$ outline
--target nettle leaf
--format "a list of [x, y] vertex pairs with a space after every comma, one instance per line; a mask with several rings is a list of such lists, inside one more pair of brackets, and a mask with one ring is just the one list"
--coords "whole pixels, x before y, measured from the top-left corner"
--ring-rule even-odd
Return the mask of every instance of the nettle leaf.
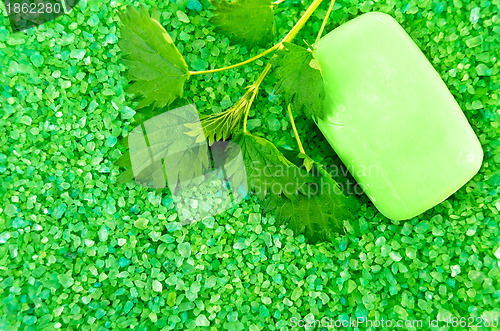
[[[240, 169], [231, 167], [230, 164], [226, 166], [226, 176], [234, 182], [238, 187], [243, 181], [248, 180], [248, 186], [252, 192], [262, 199], [269, 195], [283, 195], [293, 200], [300, 192], [305, 193], [305, 187], [307, 180], [306, 171], [299, 168], [284, 157], [282, 153], [269, 141], [263, 138], [244, 132], [235, 135], [231, 141], [237, 143], [240, 147], [245, 165], [246, 173], [246, 177], [244, 177]], [[229, 145], [229, 150], [226, 151], [229, 160], [234, 159], [239, 150], [232, 150], [235, 145]]]
[[245, 44], [250, 48], [256, 45], [262, 46], [272, 41], [276, 33], [274, 12], [272, 0], [238, 0], [230, 2], [223, 0], [214, 0], [210, 3], [215, 7], [214, 14], [208, 21], [216, 26], [215, 32], [223, 34], [230, 37], [232, 42]]
[[319, 64], [312, 52], [300, 46], [290, 43], [285, 42], [284, 47], [276, 53], [277, 56], [272, 59], [278, 79], [275, 89], [275, 93], [284, 95], [285, 102], [292, 105], [295, 111], [303, 111], [307, 116], [323, 118], [323, 103], [325, 96], [324, 86]]
[[[187, 134], [188, 129], [184, 124], [189, 123], [197, 124], [201, 128], [200, 123], [192, 116], [193, 112], [187, 112], [189, 105], [177, 111], [167, 111], [168, 116], [157, 116], [153, 119], [142, 124], [134, 129], [124, 143], [129, 150], [113, 163], [127, 169], [118, 177], [118, 183], [125, 183], [134, 178], [136, 182], [146, 187], [163, 188], [169, 186], [173, 192], [179, 184], [200, 176], [212, 167], [207, 144], [203, 141], [199, 142]], [[135, 158], [136, 170], [132, 169], [134, 163], [131, 158]], [[134, 150], [130, 150], [131, 138]], [[172, 177], [167, 179], [167, 174]]]
[[307, 185], [308, 193], [298, 195], [297, 199], [289, 199], [283, 196], [270, 196], [265, 202], [265, 210], [275, 210], [275, 217], [278, 224], [285, 224], [297, 234], [304, 234], [311, 244], [320, 241], [330, 241], [334, 232], [345, 233], [345, 225], [355, 220], [350, 211], [353, 207], [353, 205], [349, 198], [344, 195], [337, 184], [324, 168], [321, 164], [314, 163], [316, 176], [314, 182]]
[[[353, 221], [353, 217], [350, 211], [353, 207], [350, 199], [345, 196], [338, 185], [322, 165], [311, 160], [313, 164], [310, 171], [291, 163], [272, 143], [265, 139], [248, 133], [239, 133], [231, 140], [239, 145], [245, 164], [246, 178], [239, 167], [231, 167], [231, 162], [239, 151], [235, 149], [233, 144], [228, 146], [225, 170], [227, 177], [237, 188], [246, 180], [251, 191], [264, 201], [265, 210], [275, 211], [275, 216], [279, 224], [285, 224], [298, 234], [302, 232], [312, 243], [322, 240], [329, 240], [334, 232], [344, 232], [344, 225], [346, 221]], [[304, 154], [300, 154], [298, 158], [303, 158]]]
[[216, 141], [221, 140], [225, 140], [230, 137], [233, 131], [236, 130], [240, 121], [242, 116], [242, 112], [227, 110], [226, 111], [214, 114], [203, 116], [201, 116], [202, 130], [197, 125], [187, 124], [186, 125], [190, 130], [187, 134], [191, 136], [196, 137], [197, 141], [206, 139], [211, 146]]
[[198, 125], [189, 123], [185, 125], [191, 130], [186, 133], [193, 137], [197, 137], [197, 141], [206, 138], [211, 146], [216, 140], [225, 140], [238, 130], [244, 111], [250, 104], [255, 88], [250, 87], [244, 95], [232, 106], [228, 109], [222, 112], [203, 116], [200, 116], [202, 127], [202, 131]]
[[126, 10], [119, 13], [122, 24], [119, 45], [124, 55], [124, 61], [129, 67], [126, 75], [134, 82], [127, 91], [141, 98], [137, 108], [139, 109], [151, 105], [160, 108], [170, 105], [176, 98], [180, 98], [183, 94], [184, 84], [189, 77], [189, 70], [183, 57], [177, 49], [168, 33], [159, 22], [159, 13], [154, 10], [151, 16], [142, 4], [139, 10], [129, 5]]

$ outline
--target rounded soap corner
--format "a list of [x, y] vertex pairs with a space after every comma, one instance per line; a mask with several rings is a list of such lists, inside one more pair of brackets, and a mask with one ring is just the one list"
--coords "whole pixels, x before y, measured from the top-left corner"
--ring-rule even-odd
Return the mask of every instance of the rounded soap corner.
[[416, 216], [420, 214], [411, 213], [411, 214], [392, 213], [388, 213], [384, 212], [381, 210], [379, 210], [386, 218], [392, 221], [402, 221], [409, 220]]
[[390, 15], [382, 12], [376, 11], [372, 11], [374, 12], [369, 12], [365, 14], [361, 15], [362, 16], [368, 17], [372, 17], [382, 22], [385, 20], [388, 20], [395, 23], [400, 24]]
[[416, 216], [414, 211], [408, 211], [396, 210], [392, 208], [387, 205], [384, 206], [374, 202], [370, 199], [376, 208], [383, 216], [392, 221], [402, 221], [410, 219]]
[[483, 166], [484, 154], [483, 147], [479, 141], [478, 139], [477, 143], [477, 147], [478, 151], [479, 151], [478, 156], [476, 159], [474, 176], [478, 173], [481, 168], [482, 164]]
[[472, 173], [469, 179], [469, 180], [473, 178], [479, 171], [481, 168], [484, 158], [484, 152], [480, 143], [478, 139], [476, 145], [476, 147], [477, 151], [475, 160], [474, 160], [472, 169], [473, 169]]

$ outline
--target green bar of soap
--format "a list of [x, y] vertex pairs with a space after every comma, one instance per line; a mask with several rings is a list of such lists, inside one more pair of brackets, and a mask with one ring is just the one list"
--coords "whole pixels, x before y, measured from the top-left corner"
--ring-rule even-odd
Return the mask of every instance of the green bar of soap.
[[459, 106], [436, 71], [407, 33], [393, 18], [385, 14], [376, 12], [363, 15], [341, 26], [322, 38], [317, 46], [316, 55], [321, 67], [326, 92], [325, 105], [325, 118], [317, 121], [318, 127], [367, 195], [382, 214], [391, 219], [399, 220], [412, 218], [441, 202], [470, 180], [479, 170], [483, 155], [480, 143]]

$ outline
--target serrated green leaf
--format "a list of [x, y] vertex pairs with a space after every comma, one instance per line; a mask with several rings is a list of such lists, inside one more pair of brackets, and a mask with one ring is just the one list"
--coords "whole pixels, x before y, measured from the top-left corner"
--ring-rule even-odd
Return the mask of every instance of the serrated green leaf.
[[[330, 239], [333, 232], [344, 232], [344, 222], [354, 220], [350, 211], [352, 207], [349, 199], [342, 192], [337, 184], [323, 166], [315, 162], [304, 154], [299, 154], [298, 158], [313, 161], [313, 169], [309, 172], [296, 166], [286, 159], [272, 143], [264, 139], [248, 133], [239, 133], [231, 139], [238, 144], [241, 150], [245, 164], [246, 172], [246, 177], [242, 176], [241, 169], [226, 166], [226, 176], [238, 187], [243, 180], [248, 180], [248, 187], [264, 202], [266, 210], [274, 210], [276, 218], [279, 224], [285, 224], [298, 234], [302, 233], [312, 242]], [[237, 150], [228, 150], [228, 161], [233, 159]]]
[[[153, 120], [141, 125], [142, 135], [136, 135], [131, 139], [145, 139], [146, 144], [132, 144], [136, 146], [141, 146], [133, 151], [129, 151], [120, 157], [114, 164], [130, 168], [134, 163], [129, 159], [134, 156], [135, 164], [146, 165], [135, 173], [131, 173], [129, 168], [119, 179], [121, 183], [135, 178], [136, 182], [145, 186], [158, 187], [155, 178], [164, 179], [166, 186], [167, 175], [166, 171], [168, 168], [168, 175], [173, 177], [167, 182], [176, 184], [170, 188], [173, 192], [179, 183], [186, 182], [203, 174], [205, 170], [211, 168], [211, 164], [207, 144], [198, 142], [192, 137], [186, 134], [188, 130], [183, 124], [195, 121], [187, 111], [180, 110], [175, 112], [169, 111], [168, 116], [157, 116]], [[135, 128], [131, 133], [135, 132]]]
[[238, 0], [230, 2], [223, 0], [215, 0], [210, 3], [215, 7], [214, 14], [208, 21], [216, 26], [215, 31], [230, 37], [232, 42], [239, 43], [243, 43], [250, 48], [256, 45], [261, 46], [265, 45], [273, 40], [276, 31], [273, 5], [271, 0]]
[[180, 98], [183, 94], [184, 84], [189, 77], [189, 72], [186, 62], [175, 46], [170, 36], [158, 21], [160, 15], [155, 10], [151, 16], [142, 4], [139, 10], [129, 6], [127, 10], [119, 13], [122, 24], [119, 45], [124, 55], [124, 61], [128, 66], [127, 76], [134, 82], [127, 91], [141, 98], [137, 108], [139, 109], [151, 105], [161, 108], [170, 105], [176, 98]]
[[[238, 144], [242, 154], [245, 165], [246, 173], [246, 178], [240, 169], [232, 167], [230, 163], [226, 164], [226, 177], [234, 183], [236, 187], [240, 186], [243, 181], [247, 180], [249, 189], [263, 200], [268, 195], [284, 195], [293, 200], [300, 192], [305, 193], [305, 185], [307, 176], [307, 172], [299, 168], [285, 158], [279, 150], [269, 141], [263, 138], [244, 132], [234, 135], [232, 141]], [[234, 145], [229, 145], [226, 153], [229, 160], [236, 159], [236, 155], [240, 150], [234, 150]]]
[[278, 80], [275, 89], [275, 94], [283, 94], [286, 104], [292, 104], [294, 111], [302, 111], [308, 116], [315, 118], [323, 118], [323, 103], [325, 96], [323, 81], [319, 68], [319, 64], [315, 58], [312, 52], [300, 46], [290, 43], [284, 43], [284, 48], [278, 51], [272, 60]]
[[[344, 233], [344, 228], [343, 223], [344, 219], [336, 215], [336, 200], [333, 195], [324, 195], [315, 195], [310, 197], [300, 196], [295, 200], [279, 197], [277, 204], [282, 204], [276, 208], [275, 217], [279, 224], [285, 224], [297, 234], [304, 234], [312, 244], [321, 241], [330, 240], [332, 233], [335, 232]], [[266, 204], [266, 207], [270, 205]]]
[[238, 126], [242, 116], [242, 112], [227, 110], [226, 111], [201, 117], [202, 128], [201, 131], [196, 124], [189, 123], [185, 125], [191, 130], [187, 134], [193, 137], [196, 137], [196, 142], [207, 139], [211, 146], [216, 140], [226, 140]]
[[250, 105], [250, 101], [254, 93], [255, 87], [250, 87], [244, 95], [230, 108], [222, 112], [205, 116], [201, 116], [201, 121], [203, 130], [199, 130], [199, 125], [189, 123], [185, 125], [190, 129], [187, 134], [193, 137], [197, 137], [197, 140], [207, 139], [211, 146], [216, 140], [225, 140], [238, 130], [244, 111]]
[[312, 244], [321, 241], [330, 240], [333, 233], [337, 232], [341, 233], [345, 232], [344, 222], [354, 221], [351, 213], [352, 205], [349, 199], [342, 192], [337, 184], [324, 168], [321, 164], [315, 163], [315, 173], [318, 174], [312, 182], [308, 184], [307, 194], [301, 194], [295, 199], [289, 199], [284, 196], [269, 196], [265, 203], [265, 210], [275, 210], [275, 216], [278, 224], [285, 224], [297, 234], [304, 234]]

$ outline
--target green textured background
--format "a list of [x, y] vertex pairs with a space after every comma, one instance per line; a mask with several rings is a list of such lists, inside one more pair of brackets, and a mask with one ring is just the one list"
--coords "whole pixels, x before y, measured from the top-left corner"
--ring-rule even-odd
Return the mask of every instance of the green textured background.
[[[334, 8], [327, 31], [367, 11], [384, 11], [397, 19], [429, 58], [456, 98], [481, 141], [485, 156], [481, 171], [451, 198], [410, 221], [392, 222], [380, 215], [366, 197], [360, 197], [361, 207], [357, 215], [361, 234], [337, 238], [334, 242], [308, 246], [303, 236], [275, 225], [272, 215], [263, 214], [255, 198], [210, 220], [180, 227], [170, 194], [159, 195], [132, 182], [121, 186], [114, 184], [120, 170], [112, 164], [124, 150], [115, 142], [133, 129], [134, 105], [124, 91], [127, 84], [117, 42], [119, 34], [117, 11], [126, 3], [119, 1], [103, 2], [82, 0], [70, 15], [40, 27], [16, 34], [9, 33], [6, 18], [0, 18], [0, 329], [93, 329], [192, 329], [198, 326], [235, 330], [268, 330], [291, 327], [290, 318], [319, 319], [326, 316], [335, 319], [366, 317], [373, 319], [445, 319], [449, 317], [500, 317], [500, 190], [499, 100], [500, 32], [500, 1], [339, 1]], [[203, 0], [201, 12], [194, 0], [146, 4], [158, 6], [164, 23], [192, 71], [233, 64], [259, 52], [230, 44], [227, 39], [210, 31], [208, 3]], [[241, 96], [244, 87], [256, 78], [266, 61], [259, 61], [230, 72], [194, 77], [188, 82], [185, 97], [205, 113], [227, 108]], [[267, 77], [251, 116], [251, 131], [268, 134], [277, 146], [296, 148], [281, 99], [273, 95], [273, 76]], [[312, 122], [298, 116], [298, 128], [305, 138], [306, 150], [317, 160], [330, 164], [336, 159]], [[285, 1], [277, 10], [278, 36], [284, 36], [310, 2]], [[325, 0], [295, 40], [313, 42], [327, 7]]]

